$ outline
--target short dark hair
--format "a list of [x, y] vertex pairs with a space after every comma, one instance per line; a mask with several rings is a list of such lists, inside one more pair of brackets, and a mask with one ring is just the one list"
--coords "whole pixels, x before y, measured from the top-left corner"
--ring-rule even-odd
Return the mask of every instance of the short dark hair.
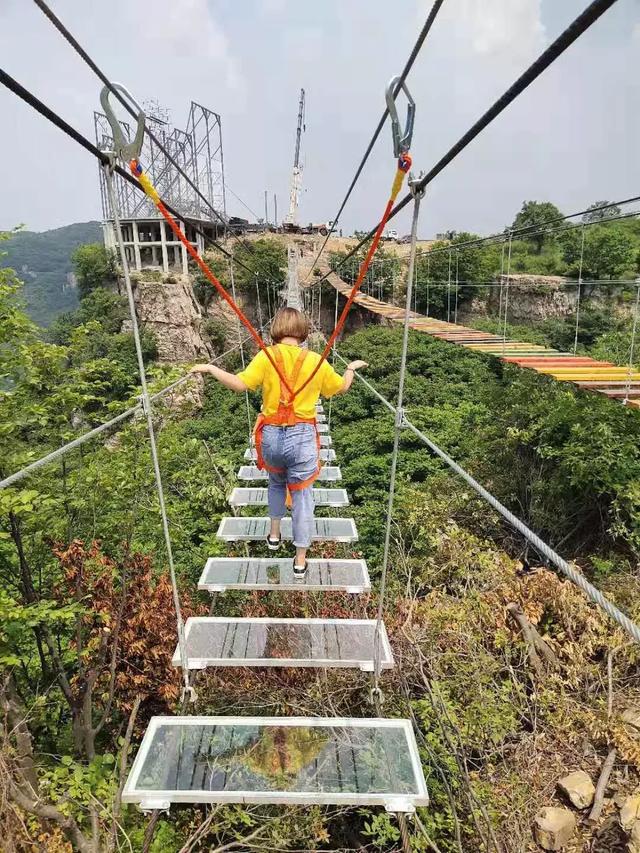
[[279, 310], [276, 314], [271, 325], [271, 338], [274, 343], [279, 343], [284, 337], [292, 337], [302, 343], [306, 340], [310, 332], [310, 322], [307, 316], [303, 313], [294, 308], [286, 307]]

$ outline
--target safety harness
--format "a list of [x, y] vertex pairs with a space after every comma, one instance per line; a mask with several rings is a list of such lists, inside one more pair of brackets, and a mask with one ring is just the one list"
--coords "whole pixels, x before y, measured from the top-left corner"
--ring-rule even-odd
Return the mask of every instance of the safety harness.
[[[271, 415], [260, 414], [257, 418], [253, 433], [257, 456], [257, 467], [270, 473], [277, 474], [285, 474], [285, 469], [272, 466], [265, 462], [262, 451], [262, 433], [265, 426], [270, 425], [284, 427], [304, 423], [313, 424], [315, 431], [318, 456], [316, 469], [312, 475], [303, 481], [287, 483], [288, 492], [301, 490], [312, 484], [320, 474], [319, 456], [320, 438], [315, 417], [311, 418], [304, 418], [297, 415], [294, 406], [295, 387], [305, 360], [309, 353], [307, 349], [301, 348], [290, 374], [286, 370], [282, 353], [278, 345], [269, 348], [278, 368], [277, 373], [280, 384], [279, 403], [277, 411]], [[284, 387], [280, 377], [285, 377], [287, 383]]]

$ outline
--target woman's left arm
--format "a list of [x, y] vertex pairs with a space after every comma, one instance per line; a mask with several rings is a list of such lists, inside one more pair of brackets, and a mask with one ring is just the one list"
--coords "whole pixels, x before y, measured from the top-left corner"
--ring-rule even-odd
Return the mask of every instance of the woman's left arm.
[[238, 377], [237, 375], [224, 370], [216, 365], [208, 364], [197, 364], [191, 369], [191, 373], [210, 374], [224, 386], [236, 392], [241, 393], [247, 391], [248, 387], [243, 380]]

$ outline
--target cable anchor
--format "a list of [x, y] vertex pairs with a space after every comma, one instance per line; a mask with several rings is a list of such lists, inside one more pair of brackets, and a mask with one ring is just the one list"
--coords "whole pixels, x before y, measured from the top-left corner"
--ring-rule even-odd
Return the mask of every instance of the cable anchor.
[[[145, 113], [128, 90], [122, 84], [114, 83], [110, 86], [104, 86], [100, 95], [100, 102], [112, 131], [113, 141], [113, 154], [126, 163], [132, 160], [137, 160], [142, 149], [146, 117]], [[116, 117], [109, 100], [112, 89], [117, 91], [137, 110], [137, 126], [134, 138], [128, 141], [125, 137], [122, 125]]]
[[378, 709], [384, 704], [384, 695], [382, 690], [380, 686], [373, 686], [369, 692], [369, 700], [371, 705]]
[[394, 156], [399, 158], [409, 151], [411, 144], [414, 127], [416, 105], [405, 83], [402, 83], [399, 91], [404, 91], [408, 101], [406, 121], [404, 131], [401, 135], [400, 124], [395, 99], [396, 97], [395, 90], [401, 79], [400, 76], [394, 76], [388, 83], [385, 91], [385, 95], [387, 107], [391, 121]]
[[396, 409], [395, 426], [398, 429], [406, 429], [409, 424], [408, 420], [406, 416], [406, 411], [404, 407], [400, 407]]

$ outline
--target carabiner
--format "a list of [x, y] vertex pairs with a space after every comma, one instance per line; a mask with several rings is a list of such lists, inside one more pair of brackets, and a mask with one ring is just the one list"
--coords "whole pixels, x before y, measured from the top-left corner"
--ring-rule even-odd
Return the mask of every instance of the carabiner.
[[138, 158], [142, 149], [146, 117], [143, 110], [125, 87], [115, 82], [112, 87], [122, 94], [138, 112], [136, 133], [133, 141], [127, 141], [124, 136], [122, 127], [115, 114], [109, 101], [111, 90], [108, 85], [103, 88], [100, 95], [100, 102], [112, 130], [114, 154], [125, 163]]
[[386, 102], [391, 121], [394, 151], [394, 156], [399, 157], [410, 149], [414, 125], [415, 113], [416, 105], [405, 83], [402, 83], [401, 90], [404, 91], [408, 101], [407, 116], [404, 134], [400, 136], [400, 125], [395, 100], [394, 92], [396, 87], [400, 80], [400, 76], [395, 76], [389, 82], [386, 88], [385, 93]]

